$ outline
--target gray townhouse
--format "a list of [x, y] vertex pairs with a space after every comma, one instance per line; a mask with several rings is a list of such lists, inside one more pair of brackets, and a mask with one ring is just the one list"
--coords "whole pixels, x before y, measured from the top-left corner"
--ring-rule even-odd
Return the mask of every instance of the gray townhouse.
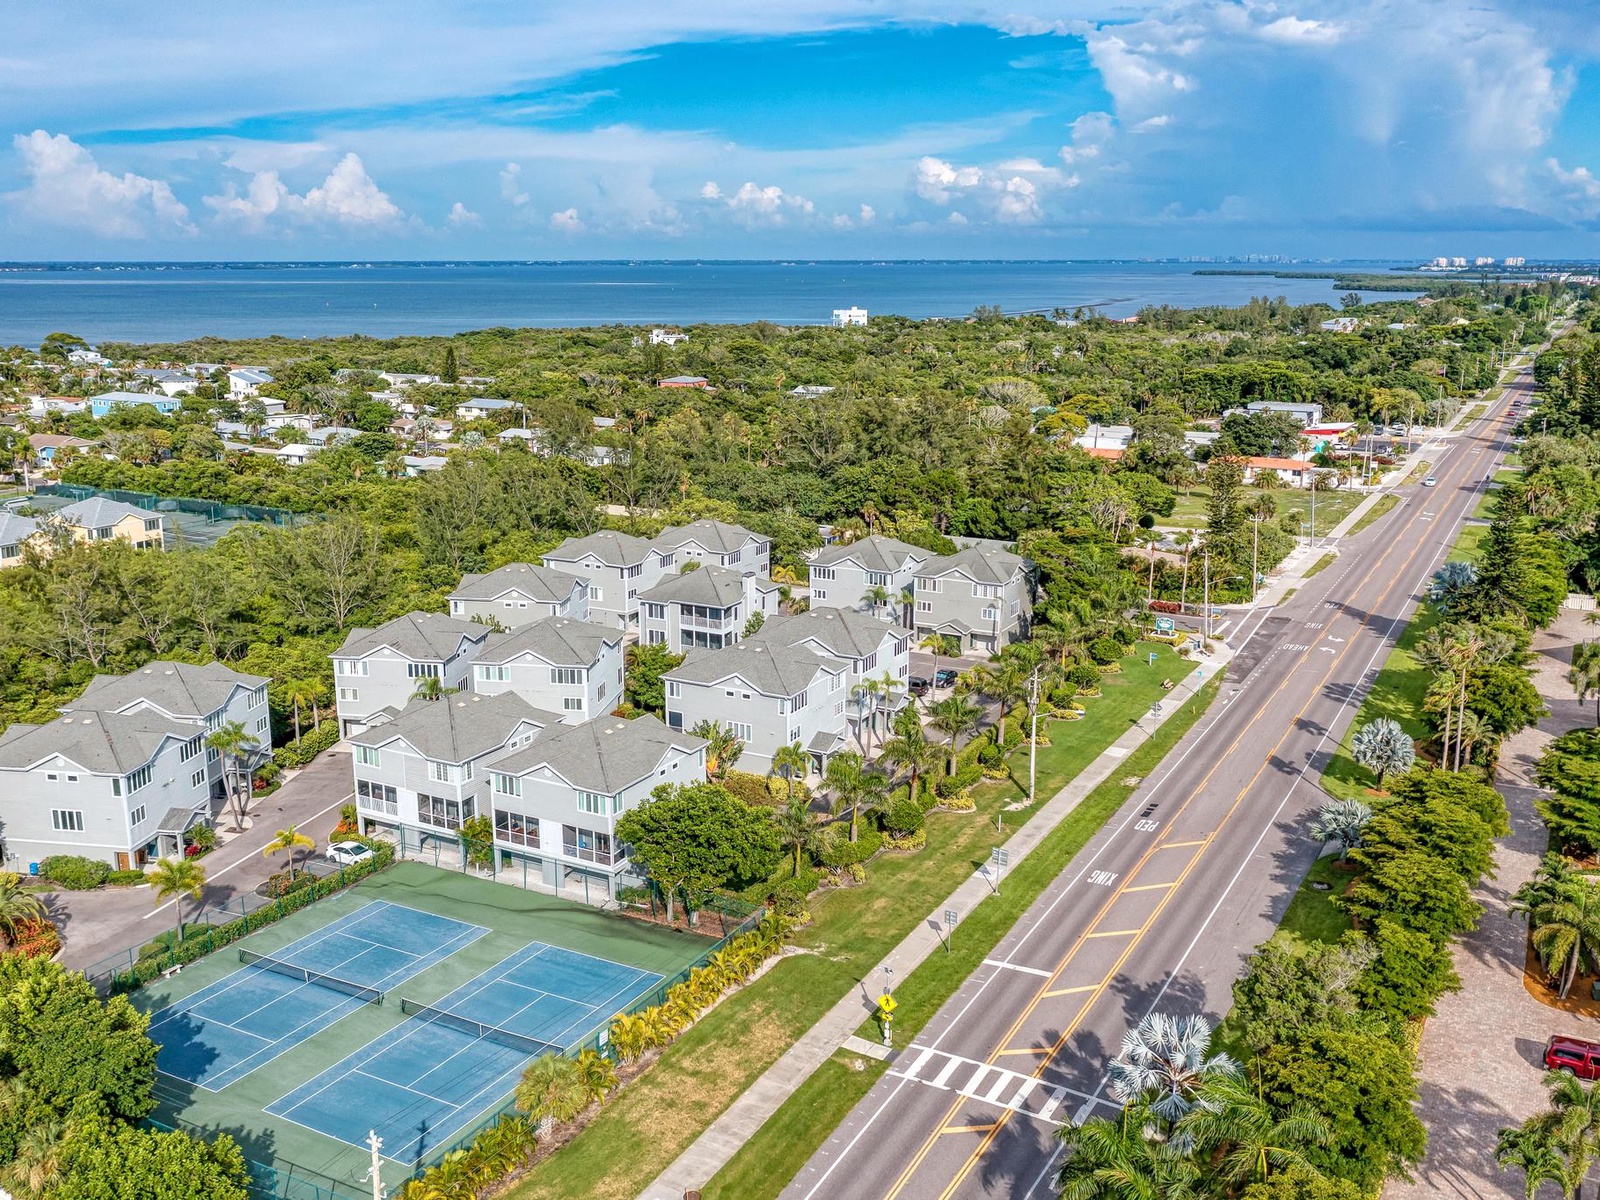
[[658, 585], [640, 594], [639, 636], [643, 644], [664, 644], [677, 653], [692, 648], [720, 649], [741, 639], [745, 625], [754, 613], [767, 618], [779, 612], [781, 586], [759, 576], [745, 575], [734, 569], [708, 565], [664, 578]]
[[621, 702], [624, 666], [623, 633], [614, 627], [552, 616], [503, 634], [492, 634], [474, 659], [472, 690], [488, 695], [513, 691], [535, 707], [556, 713], [568, 724], [579, 724], [607, 714]]
[[154, 858], [182, 854], [185, 833], [212, 816], [212, 793], [202, 727], [145, 709], [127, 713], [76, 710], [42, 725], [13, 724], [0, 737], [0, 859], [8, 870], [34, 875], [41, 860], [55, 854], [73, 854], [104, 861], [119, 869], [134, 869]]
[[678, 563], [695, 561], [737, 570], [740, 574], [766, 577], [770, 574], [770, 539], [739, 526], [704, 518], [684, 526], [665, 529], [654, 541], [655, 546], [675, 555]]
[[705, 720], [720, 723], [744, 743], [739, 768], [760, 773], [769, 770], [777, 747], [799, 742], [820, 774], [832, 754], [846, 747], [850, 664], [800, 647], [746, 640], [720, 650], [692, 651], [683, 663], [664, 676], [667, 725], [674, 729], [692, 729]]
[[[881, 736], [893, 714], [905, 705], [908, 697], [910, 632], [864, 613], [843, 609], [815, 609], [801, 614], [771, 618], [747, 640], [749, 645], [778, 645], [806, 650], [824, 658], [848, 664], [846, 712], [852, 734], [864, 745], [864, 730], [870, 729]], [[869, 680], [879, 688], [875, 691], [864, 686]]]
[[[909, 618], [899, 597], [913, 590], [917, 572], [933, 556], [931, 552], [885, 536], [873, 535], [847, 544], [827, 546], [813, 554], [810, 563], [810, 602], [812, 608], [852, 609], [864, 611], [905, 624]], [[876, 605], [868, 598], [880, 586], [890, 599], [886, 604]]]
[[382, 718], [350, 737], [356, 804], [366, 832], [401, 833], [411, 845], [426, 845], [429, 838], [441, 836], [454, 845], [461, 823], [479, 813], [478, 796], [487, 759], [529, 743], [544, 730], [560, 725], [560, 715], [539, 711], [513, 692], [494, 696], [468, 694], [411, 702], [395, 716]]
[[674, 553], [646, 539], [611, 530], [602, 530], [584, 537], [568, 539], [543, 557], [543, 565], [584, 580], [588, 586], [589, 618], [626, 631], [637, 616], [639, 594], [655, 585], [676, 561]]
[[23, 560], [26, 545], [40, 530], [40, 523], [37, 519], [0, 510], [0, 567], [19, 565]]
[[490, 635], [489, 627], [440, 614], [411, 612], [374, 629], [352, 628], [343, 645], [331, 655], [334, 667], [337, 711], [344, 737], [362, 731], [383, 710], [401, 711], [429, 679], [437, 679], [443, 689], [470, 689], [470, 665]]
[[588, 898], [615, 898], [618, 887], [640, 881], [615, 833], [615, 819], [646, 800], [659, 785], [701, 783], [705, 778], [705, 742], [646, 715], [631, 720], [609, 717], [576, 726], [560, 726], [490, 761], [479, 785], [483, 811], [492, 811], [495, 843], [505, 869], [516, 869], [519, 862], [525, 875], [561, 892], [574, 885], [582, 887]]
[[[238, 673], [216, 662], [200, 665], [158, 660], [122, 676], [96, 675], [78, 698], [62, 706], [63, 712], [96, 711], [127, 715], [147, 711], [175, 721], [203, 726], [208, 735], [229, 723], [235, 721], [258, 746], [251, 756], [257, 764], [271, 758], [272, 733], [267, 694], [268, 678]], [[226, 798], [225, 766], [216, 750], [206, 750], [209, 793], [216, 801]]]
[[466, 574], [448, 598], [450, 616], [464, 620], [478, 619], [486, 623], [491, 619], [510, 630], [545, 617], [565, 617], [584, 622], [589, 616], [589, 584], [578, 577], [538, 565], [511, 563], [492, 572], [481, 574]]
[[915, 630], [919, 639], [935, 633], [959, 639], [963, 652], [991, 653], [1027, 635], [1031, 618], [1032, 577], [1028, 562], [1014, 553], [988, 546], [972, 546], [955, 554], [931, 559], [918, 568], [915, 585]]

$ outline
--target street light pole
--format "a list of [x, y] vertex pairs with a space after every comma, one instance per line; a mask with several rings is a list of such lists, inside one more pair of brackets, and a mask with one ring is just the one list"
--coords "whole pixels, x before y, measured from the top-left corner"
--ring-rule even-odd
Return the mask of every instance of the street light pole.
[[1037, 727], [1039, 704], [1038, 688], [1039, 684], [1039, 668], [1037, 664], [1033, 671], [1030, 690], [1031, 725], [1030, 732], [1029, 781], [1028, 799], [1031, 806], [1036, 797], [1036, 771]]
[[1203, 615], [1202, 622], [1203, 637], [1209, 642], [1211, 630], [1211, 608], [1209, 600], [1209, 548], [1207, 548], [1204, 555]]
[[1259, 574], [1258, 568], [1259, 528], [1263, 515], [1258, 512], [1251, 516], [1253, 531], [1251, 591], [1251, 602], [1252, 606], [1256, 604]]

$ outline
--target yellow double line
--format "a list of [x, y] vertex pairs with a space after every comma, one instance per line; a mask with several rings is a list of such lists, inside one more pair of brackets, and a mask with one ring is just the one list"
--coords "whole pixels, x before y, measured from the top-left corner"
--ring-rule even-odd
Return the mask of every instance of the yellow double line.
[[[1277, 743], [1235, 799], [1216, 828], [1199, 840], [1199, 848], [1165, 892], [1150, 916], [1136, 932], [1101, 982], [1089, 986], [1090, 995], [1044, 1055], [1032, 1074], [1036, 1078], [1042, 1076], [1147, 933], [1245, 799], [1294, 730], [1295, 724], [1321, 695], [1325, 685], [1357, 643], [1353, 636], [1334, 658]], [[999, 1043], [1002, 1049], [990, 1055], [987, 1063], [994, 1064], [1042, 1000], [1054, 993], [1056, 981], [1156, 852], [1177, 847], [1157, 842], [1143, 854], [1117, 890], [1104, 903], [1086, 931], [1080, 935]], [[1268, 697], [1167, 822], [1170, 830], [1178, 821], [1294, 677], [1292, 668], [1274, 692]], [[886, 1195], [886, 1200], [896, 1200], [966, 1101], [963, 1097], [953, 1102]], [[948, 1200], [995, 1140], [1013, 1112], [1004, 1110], [940, 1195], [939, 1200]], [[1374, 605], [1376, 611], [1406, 575], [1424, 545], [1419, 539]], [[1393, 540], [1352, 591], [1360, 591], [1389, 559], [1400, 543]], [[1447, 477], [1452, 487], [1465, 480], [1469, 457], [1463, 453]], [[1358, 627], [1367, 627], [1371, 617], [1358, 618]]]

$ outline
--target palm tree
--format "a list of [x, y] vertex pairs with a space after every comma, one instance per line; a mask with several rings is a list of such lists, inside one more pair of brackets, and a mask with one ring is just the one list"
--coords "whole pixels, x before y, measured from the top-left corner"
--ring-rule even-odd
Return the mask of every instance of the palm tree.
[[1486, 762], [1492, 763], [1498, 748], [1501, 736], [1498, 731], [1476, 712], [1468, 709], [1459, 715], [1457, 735], [1462, 747], [1464, 763], [1471, 764], [1474, 749], [1481, 747], [1486, 749]]
[[1180, 609], [1186, 609], [1186, 596], [1191, 552], [1197, 538], [1192, 531], [1185, 531], [1176, 535], [1174, 540], [1183, 552], [1182, 582], [1180, 592]]
[[819, 835], [807, 803], [791, 799], [788, 804], [774, 814], [780, 845], [785, 851], [792, 851], [795, 877], [800, 873], [803, 855], [816, 849], [819, 842]]
[[1567, 1160], [1556, 1143], [1553, 1129], [1536, 1117], [1520, 1127], [1501, 1128], [1498, 1135], [1495, 1156], [1496, 1164], [1507, 1169], [1520, 1169], [1525, 1174], [1525, 1200], [1534, 1200], [1545, 1181], [1556, 1182], [1565, 1196], [1573, 1191]]
[[459, 688], [445, 686], [438, 676], [426, 675], [419, 678], [409, 698], [413, 700], [436, 701], [444, 697], [459, 693]]
[[41, 1200], [54, 1195], [62, 1179], [67, 1128], [60, 1121], [49, 1119], [36, 1119], [17, 1142], [12, 1160], [0, 1173], [0, 1181], [14, 1194], [34, 1200]]
[[1401, 774], [1410, 769], [1415, 760], [1415, 748], [1412, 740], [1399, 723], [1391, 718], [1379, 717], [1369, 722], [1357, 731], [1351, 741], [1351, 756], [1358, 765], [1374, 772], [1376, 779], [1375, 789], [1381, 791], [1384, 778], [1389, 774]]
[[1349, 850], [1360, 845], [1363, 831], [1373, 815], [1371, 808], [1363, 802], [1352, 799], [1331, 799], [1322, 805], [1309, 827], [1310, 836], [1321, 845], [1331, 840], [1338, 840], [1340, 847], [1339, 862], [1346, 861]]
[[1119, 1055], [1108, 1067], [1108, 1094], [1123, 1104], [1147, 1102], [1153, 1115], [1174, 1123], [1195, 1107], [1200, 1089], [1208, 1079], [1218, 1075], [1237, 1075], [1239, 1067], [1227, 1053], [1210, 1054], [1211, 1025], [1201, 1016], [1193, 1015], [1179, 1019], [1163, 1013], [1151, 1013], [1123, 1037]]
[[1564, 1153], [1574, 1197], [1588, 1173], [1600, 1141], [1600, 1087], [1580, 1081], [1573, 1076], [1562, 1072], [1551, 1072], [1547, 1076], [1556, 1142]]
[[259, 741], [251, 734], [247, 733], [243, 724], [237, 721], [228, 721], [207, 736], [205, 742], [207, 747], [218, 752], [223, 758], [225, 772], [231, 782], [228, 790], [234, 808], [235, 827], [241, 829], [248, 805], [248, 773], [243, 770], [245, 757], [259, 747]]
[[945, 635], [937, 633], [928, 633], [919, 642], [917, 648], [931, 653], [933, 661], [931, 675], [931, 681], [936, 681], [938, 674], [938, 659], [942, 653], [947, 657], [955, 657], [949, 651], [949, 644], [952, 639]]
[[952, 772], [958, 737], [975, 729], [981, 720], [982, 712], [977, 706], [960, 696], [952, 696], [932, 706], [930, 712], [933, 726], [949, 736], [946, 770], [947, 775]]
[[874, 616], [877, 616], [882, 608], [891, 602], [893, 595], [886, 587], [880, 584], [871, 586], [861, 597], [861, 601], [870, 605]]
[[1159, 1122], [1142, 1106], [1132, 1106], [1115, 1118], [1093, 1117], [1079, 1125], [1068, 1123], [1054, 1134], [1068, 1150], [1055, 1180], [1062, 1200], [1200, 1200], [1201, 1168], [1179, 1143], [1150, 1136], [1148, 1131]]
[[850, 810], [849, 840], [853, 843], [858, 840], [858, 826], [860, 813], [864, 810], [870, 811], [882, 807], [887, 798], [887, 780], [882, 774], [866, 767], [862, 755], [847, 751], [834, 755], [828, 762], [825, 774], [826, 782], [835, 794], [834, 811]]
[[695, 725], [689, 732], [694, 736], [707, 740], [707, 770], [711, 777], [720, 781], [725, 778], [727, 772], [742, 754], [744, 743], [737, 737], [732, 729], [714, 721], [706, 720]]
[[992, 698], [999, 703], [998, 744], [1004, 747], [1006, 724], [1009, 712], [1016, 704], [1027, 702], [1031, 695], [1031, 669], [1014, 656], [1005, 655], [988, 665], [977, 668], [969, 676], [975, 689]]
[[1596, 726], [1600, 729], [1600, 643], [1583, 642], [1573, 646], [1571, 666], [1565, 678], [1574, 689], [1578, 703], [1582, 705], [1591, 694], [1596, 698]]
[[588, 1102], [603, 1104], [608, 1095], [617, 1085], [617, 1072], [611, 1059], [590, 1048], [584, 1048], [576, 1058], [576, 1073], [582, 1085]]
[[1565, 999], [1582, 965], [1600, 963], [1600, 885], [1585, 877], [1574, 877], [1555, 887], [1531, 908], [1515, 896], [1510, 907], [1511, 912], [1526, 912], [1531, 928], [1530, 939], [1547, 973], [1559, 982], [1559, 998]]
[[901, 712], [912, 714], [909, 721], [896, 720], [896, 735], [882, 745], [882, 760], [909, 770], [909, 795], [915, 801], [920, 777], [943, 760], [944, 752], [941, 748], [929, 742], [914, 708], [909, 706]]
[[177, 919], [176, 926], [178, 941], [182, 939], [181, 903], [184, 896], [188, 896], [198, 903], [202, 897], [206, 882], [206, 870], [199, 862], [182, 858], [170, 859], [162, 858], [148, 875], [149, 882], [154, 888], [158, 906], [170, 899], [174, 899]]
[[20, 878], [13, 874], [0, 873], [0, 933], [3, 933], [7, 942], [14, 944], [18, 926], [26, 922], [38, 920], [45, 915], [44, 905], [37, 896], [22, 889]]
[[1199, 1091], [1198, 1101], [1177, 1124], [1180, 1143], [1206, 1148], [1228, 1182], [1240, 1186], [1267, 1180], [1272, 1171], [1296, 1168], [1320, 1175], [1306, 1158], [1301, 1147], [1326, 1145], [1331, 1138], [1327, 1123], [1301, 1104], [1282, 1114], [1242, 1078], [1224, 1072], [1206, 1079]]
[[579, 1074], [575, 1060], [552, 1054], [545, 1054], [536, 1059], [525, 1069], [515, 1092], [516, 1105], [538, 1124], [539, 1137], [547, 1137], [555, 1122], [572, 1120], [588, 1106], [589, 1098], [586, 1084]]
[[809, 757], [799, 742], [777, 747], [772, 757], [771, 764], [772, 770], [783, 777], [787, 783], [789, 801], [793, 803], [796, 780], [803, 780], [809, 771], [810, 763]]
[[882, 691], [882, 682], [870, 677], [866, 677], [851, 687], [850, 698], [858, 710], [858, 730], [866, 757], [871, 758], [871, 736], [876, 715], [878, 698]]
[[263, 857], [269, 857], [281, 851], [288, 853], [290, 866], [290, 878], [296, 874], [295, 853], [297, 849], [304, 849], [308, 857], [317, 844], [314, 839], [299, 832], [295, 825], [291, 825], [284, 829], [278, 831], [274, 839], [263, 848]]
[[310, 707], [315, 705], [320, 684], [315, 680], [310, 679], [292, 680], [287, 685], [287, 698], [292, 705], [294, 733], [297, 743], [301, 738], [301, 706]]

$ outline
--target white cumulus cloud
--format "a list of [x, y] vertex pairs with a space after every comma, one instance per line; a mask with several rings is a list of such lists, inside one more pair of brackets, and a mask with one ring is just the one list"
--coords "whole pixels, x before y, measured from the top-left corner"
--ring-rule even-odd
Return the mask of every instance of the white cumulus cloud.
[[501, 197], [514, 206], [520, 207], [527, 204], [530, 199], [529, 193], [521, 188], [521, 165], [512, 161], [504, 167], [499, 174]]
[[231, 181], [222, 193], [203, 198], [220, 219], [236, 221], [255, 229], [264, 228], [277, 217], [295, 223], [331, 223], [349, 227], [391, 226], [405, 215], [369, 176], [359, 156], [352, 152], [345, 155], [321, 183], [302, 194], [293, 193], [275, 170], [256, 171], [242, 192]]
[[748, 180], [731, 194], [724, 193], [716, 182], [708, 180], [700, 190], [700, 199], [710, 204], [724, 207], [737, 218], [747, 224], [782, 225], [791, 217], [808, 218], [816, 214], [816, 204], [804, 196], [789, 192], [776, 185], [760, 185]]
[[549, 219], [550, 227], [555, 230], [570, 233], [581, 232], [584, 228], [584, 224], [578, 211], [574, 206], [567, 209], [551, 213]]
[[456, 227], [482, 227], [482, 220], [480, 214], [470, 210], [461, 202], [457, 201], [452, 206], [446, 218], [449, 224]]
[[1079, 184], [1079, 178], [1030, 158], [1010, 159], [990, 168], [975, 166], [957, 166], [933, 156], [923, 156], [914, 168], [913, 187], [917, 195], [930, 203], [942, 206], [958, 203], [981, 206], [992, 220], [1002, 224], [1034, 224], [1046, 216], [1040, 201], [1048, 192], [1073, 188]]
[[156, 233], [194, 232], [187, 207], [178, 200], [167, 182], [128, 172], [119, 176], [101, 169], [91, 153], [64, 134], [51, 135], [43, 129], [12, 138], [29, 185], [7, 197], [38, 220], [107, 237], [125, 239], [144, 238]]

